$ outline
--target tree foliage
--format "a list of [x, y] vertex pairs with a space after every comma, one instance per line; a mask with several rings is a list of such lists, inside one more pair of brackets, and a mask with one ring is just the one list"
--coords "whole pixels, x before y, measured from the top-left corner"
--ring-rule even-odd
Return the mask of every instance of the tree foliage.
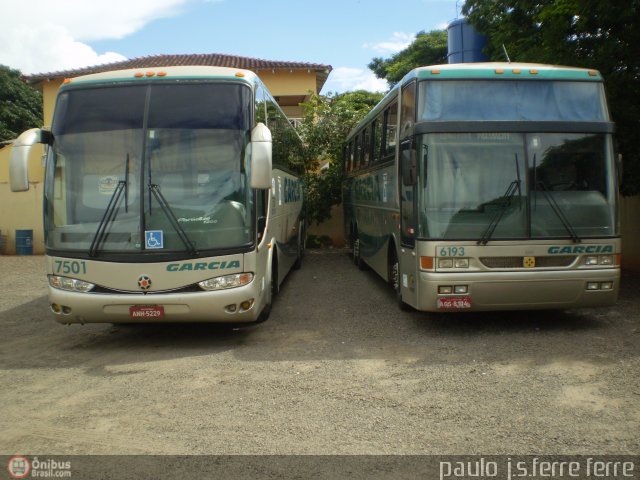
[[0, 65], [0, 142], [14, 139], [25, 130], [42, 125], [42, 95], [22, 81], [19, 71]]
[[447, 62], [447, 32], [443, 30], [435, 30], [427, 33], [423, 32], [419, 32], [416, 36], [415, 40], [405, 49], [397, 53], [386, 59], [379, 57], [374, 58], [368, 65], [368, 68], [373, 71], [378, 78], [385, 79], [392, 85], [397, 83], [412, 69], [420, 66], [440, 64]]
[[608, 2], [600, 0], [467, 0], [462, 10], [478, 31], [488, 36], [487, 54], [494, 60], [504, 60], [503, 49], [504, 44], [512, 61], [533, 62], [578, 66], [598, 69], [604, 76], [612, 116], [617, 125], [617, 141], [624, 160], [624, 177], [622, 189], [625, 194], [640, 194], [640, 96], [640, 0], [630, 0], [623, 2]]
[[382, 94], [363, 91], [355, 91], [336, 95], [332, 94], [325, 96], [313, 95], [307, 103], [303, 104], [304, 116], [299, 131], [306, 145], [305, 180], [307, 187], [307, 213], [309, 220], [319, 224], [330, 217], [331, 207], [341, 202], [342, 162], [342, 154], [348, 132], [382, 99]]

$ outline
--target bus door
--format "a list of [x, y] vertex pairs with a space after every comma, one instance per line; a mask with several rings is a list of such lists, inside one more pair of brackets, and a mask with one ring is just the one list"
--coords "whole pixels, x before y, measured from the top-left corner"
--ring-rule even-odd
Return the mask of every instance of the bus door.
[[400, 250], [398, 254], [400, 291], [403, 301], [411, 305], [416, 305], [417, 258], [415, 248], [415, 240], [417, 228], [417, 183], [418, 170], [416, 150], [413, 132], [416, 108], [416, 81], [414, 80], [403, 87], [401, 93], [400, 125], [399, 132], [400, 143], [399, 168], [400, 211], [401, 217]]
[[416, 292], [417, 258], [415, 250], [417, 199], [417, 169], [415, 145], [411, 139], [407, 139], [400, 144], [400, 173], [399, 177], [401, 230], [400, 235], [400, 249], [398, 253], [400, 280], [400, 289], [403, 301], [413, 305], [416, 299]]

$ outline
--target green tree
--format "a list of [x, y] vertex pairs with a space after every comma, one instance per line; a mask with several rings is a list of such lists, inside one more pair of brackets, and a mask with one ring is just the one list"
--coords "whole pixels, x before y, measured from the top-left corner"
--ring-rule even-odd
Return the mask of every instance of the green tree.
[[19, 71], [0, 65], [0, 142], [14, 139], [25, 130], [42, 125], [42, 94], [26, 84], [22, 79]]
[[307, 147], [305, 151], [305, 180], [307, 188], [307, 214], [310, 222], [320, 223], [330, 217], [331, 206], [341, 203], [341, 184], [343, 175], [342, 164], [342, 154], [348, 133], [381, 99], [383, 94], [359, 91], [340, 94], [330, 94], [326, 96], [314, 95], [304, 106], [304, 118], [298, 130]]
[[447, 63], [447, 32], [443, 30], [435, 30], [427, 33], [423, 32], [419, 32], [416, 36], [415, 40], [405, 49], [397, 53], [386, 59], [379, 57], [374, 58], [368, 65], [368, 68], [373, 71], [377, 78], [386, 79], [391, 86], [397, 83], [410, 71], [414, 68], [421, 66]]
[[494, 60], [504, 60], [503, 44], [512, 61], [535, 62], [570, 65], [597, 69], [603, 74], [612, 116], [617, 126], [617, 141], [624, 160], [624, 174], [622, 190], [625, 194], [640, 194], [640, 96], [640, 0], [630, 0], [623, 2], [609, 2], [598, 0], [467, 0], [462, 10], [478, 31], [488, 36], [487, 54]]

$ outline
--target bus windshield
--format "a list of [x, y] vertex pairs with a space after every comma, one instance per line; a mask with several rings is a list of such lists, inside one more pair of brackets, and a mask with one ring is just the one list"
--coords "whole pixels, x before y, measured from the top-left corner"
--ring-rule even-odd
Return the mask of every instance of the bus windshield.
[[491, 239], [516, 239], [573, 238], [613, 236], [617, 234], [615, 218], [615, 188], [610, 137], [604, 134], [546, 133], [470, 133], [450, 134], [422, 134], [418, 139], [422, 173], [420, 204], [420, 233], [423, 238], [446, 239], [473, 239], [479, 241]]
[[444, 80], [420, 82], [418, 113], [418, 121], [498, 120], [503, 121], [608, 121], [608, 115], [603, 86], [601, 82], [569, 81], [499, 80], [479, 80]]
[[252, 198], [246, 175], [246, 165], [251, 117], [251, 93], [248, 87], [234, 84], [185, 82], [180, 84], [166, 82], [146, 85], [68, 89], [59, 95], [52, 127], [54, 142], [49, 151], [45, 197], [45, 226], [47, 248], [59, 250], [83, 250], [89, 252], [189, 251], [239, 247], [253, 242]]

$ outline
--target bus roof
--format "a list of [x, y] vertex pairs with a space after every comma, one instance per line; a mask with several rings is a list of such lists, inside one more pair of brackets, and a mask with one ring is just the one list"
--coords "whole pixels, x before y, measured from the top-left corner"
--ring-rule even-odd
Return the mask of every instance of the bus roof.
[[433, 80], [448, 79], [487, 79], [536, 80], [593, 81], [602, 82], [603, 78], [598, 70], [592, 69], [533, 63], [481, 62], [479, 63], [468, 63], [446, 64], [418, 67], [412, 70], [386, 94], [384, 98], [351, 130], [347, 137], [349, 140], [359, 130], [363, 124], [367, 123], [380, 114], [397, 96], [397, 90], [413, 79], [424, 80], [429, 79]]
[[417, 68], [408, 73], [401, 82], [403, 84], [413, 78], [426, 79], [448, 78], [455, 79], [469, 78], [474, 79], [480, 79], [489, 78], [493, 79], [506, 78], [536, 80], [567, 80], [590, 81], [603, 81], [602, 75], [596, 70], [591, 69], [563, 66], [529, 63], [487, 62], [483, 63], [467, 63], [426, 66]]
[[238, 81], [250, 84], [254, 84], [258, 78], [254, 72], [242, 69], [223, 67], [199, 66], [171, 66], [169, 67], [156, 67], [144, 69], [132, 69], [120, 70], [91, 74], [68, 79], [65, 80], [62, 87], [64, 88], [70, 85], [98, 83], [125, 82], [133, 82], [139, 80], [152, 80], [163, 81], [193, 79], [222, 79]]

